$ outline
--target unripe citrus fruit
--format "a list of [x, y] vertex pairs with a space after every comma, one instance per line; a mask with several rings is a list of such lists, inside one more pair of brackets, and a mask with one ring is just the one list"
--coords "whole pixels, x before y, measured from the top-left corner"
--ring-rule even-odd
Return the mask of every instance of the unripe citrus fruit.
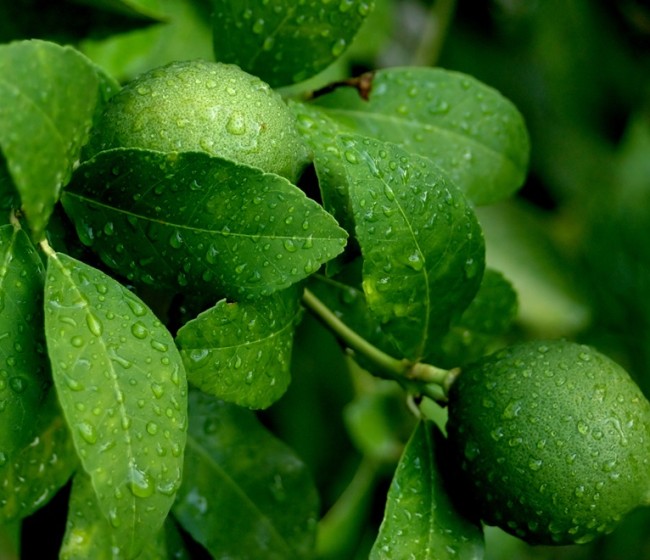
[[463, 470], [469, 492], [475, 500], [482, 519], [534, 544], [563, 544], [587, 542], [602, 534], [610, 532], [626, 513], [639, 506], [650, 503], [650, 404], [626, 372], [610, 359], [587, 346], [557, 341], [526, 343], [502, 350], [464, 369], [450, 389], [448, 435], [456, 464]]
[[223, 157], [281, 175], [293, 181], [297, 179], [307, 160], [307, 151], [295, 127], [295, 118], [278, 93], [260, 79], [245, 72], [235, 65], [198, 60], [174, 62], [141, 75], [125, 85], [109, 102], [89, 141], [86, 152], [88, 156], [107, 149], [121, 147], [141, 148], [167, 152], [180, 151], [201, 151]]

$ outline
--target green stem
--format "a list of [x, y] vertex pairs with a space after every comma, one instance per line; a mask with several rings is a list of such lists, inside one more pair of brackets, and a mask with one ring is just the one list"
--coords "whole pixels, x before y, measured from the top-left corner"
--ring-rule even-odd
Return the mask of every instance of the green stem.
[[412, 65], [419, 66], [435, 66], [438, 62], [455, 10], [456, 0], [436, 0], [433, 5], [429, 13], [429, 17], [425, 24], [420, 43], [413, 57]]
[[353, 478], [336, 502], [321, 520], [318, 527], [316, 547], [316, 557], [320, 560], [332, 560], [347, 557], [358, 540], [361, 529], [365, 522], [377, 477], [378, 465], [374, 460], [364, 456]]
[[418, 362], [414, 363], [406, 359], [397, 359], [384, 352], [372, 344], [348, 326], [328, 307], [309, 290], [305, 288], [303, 296], [303, 302], [310, 311], [341, 341], [350, 349], [371, 361], [377, 368], [376, 374], [396, 381], [413, 392], [425, 395], [437, 401], [444, 401], [450, 384], [457, 375], [457, 371], [441, 369], [429, 364]]
[[335, 335], [341, 341], [352, 350], [361, 354], [370, 360], [387, 376], [394, 379], [403, 377], [411, 366], [409, 360], [399, 360], [387, 354], [373, 345], [344, 323], [320, 300], [310, 291], [310, 290], [304, 289], [303, 302]]

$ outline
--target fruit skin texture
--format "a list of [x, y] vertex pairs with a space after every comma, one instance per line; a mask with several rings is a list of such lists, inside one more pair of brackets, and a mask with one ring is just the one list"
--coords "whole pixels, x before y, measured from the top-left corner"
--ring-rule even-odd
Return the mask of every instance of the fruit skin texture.
[[584, 543], [611, 531], [624, 515], [636, 507], [650, 503], [650, 404], [623, 368], [605, 356], [586, 346], [560, 341], [522, 343], [495, 353], [464, 369], [450, 388], [448, 434], [456, 467], [463, 470], [466, 488], [486, 524], [496, 525], [532, 544], [561, 544]]
[[94, 128], [85, 153], [88, 158], [100, 151], [120, 147], [142, 148], [166, 152], [189, 151], [202, 151], [256, 167], [285, 177], [295, 182], [308, 160], [308, 152], [295, 127], [295, 117], [279, 95], [260, 79], [241, 70], [238, 66], [201, 60], [173, 62], [145, 73], [126, 84], [108, 103], [100, 120]]

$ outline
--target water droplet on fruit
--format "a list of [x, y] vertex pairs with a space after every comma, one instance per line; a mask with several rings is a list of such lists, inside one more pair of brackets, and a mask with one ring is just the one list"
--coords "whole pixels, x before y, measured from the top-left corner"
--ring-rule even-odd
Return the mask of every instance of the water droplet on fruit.
[[247, 128], [246, 123], [246, 119], [243, 113], [234, 110], [226, 124], [226, 129], [229, 134], [240, 136], [246, 134]]

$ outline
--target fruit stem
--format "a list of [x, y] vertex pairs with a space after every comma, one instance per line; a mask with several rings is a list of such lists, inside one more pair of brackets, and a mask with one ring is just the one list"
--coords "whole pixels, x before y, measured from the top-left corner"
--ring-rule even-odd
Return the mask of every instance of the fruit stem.
[[328, 307], [308, 289], [305, 289], [302, 298], [305, 305], [333, 334], [351, 350], [363, 356], [373, 362], [378, 368], [377, 375], [397, 381], [411, 392], [423, 394], [437, 401], [444, 401], [449, 387], [457, 374], [456, 370], [445, 370], [432, 365], [418, 362], [414, 363], [407, 359], [397, 359], [384, 352], [372, 344], [347, 325]]

